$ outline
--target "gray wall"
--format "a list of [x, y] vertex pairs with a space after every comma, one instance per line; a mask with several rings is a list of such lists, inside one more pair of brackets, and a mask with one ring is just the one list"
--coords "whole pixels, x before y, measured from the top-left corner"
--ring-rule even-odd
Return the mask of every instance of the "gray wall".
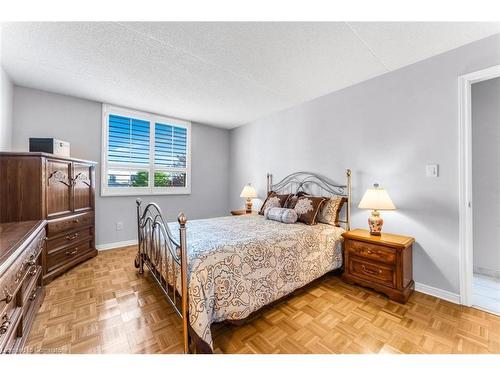
[[472, 103], [472, 164], [473, 224], [473, 254], [474, 272], [500, 277], [500, 78], [497, 78], [477, 83], [472, 85], [471, 99]]
[[[28, 137], [53, 137], [69, 141], [71, 145], [71, 156], [100, 162], [101, 152], [101, 103], [46, 92], [22, 87], [14, 86], [13, 115], [14, 128], [13, 135], [13, 151], [28, 151]], [[175, 220], [179, 211], [183, 210], [189, 219], [193, 219], [228, 215], [228, 180], [229, 131], [205, 125], [192, 123], [192, 194], [183, 196], [165, 196], [143, 197], [146, 202], [154, 200], [165, 210], [167, 220]], [[135, 197], [100, 197], [100, 166], [96, 172], [96, 241], [98, 245], [136, 239]], [[124, 223], [124, 229], [116, 232], [116, 224], [119, 220]]]
[[[265, 172], [272, 172], [276, 180], [293, 171], [306, 170], [321, 173], [343, 183], [343, 170], [350, 167], [353, 171], [353, 227], [366, 228], [369, 213], [356, 208], [364, 191], [376, 181], [386, 188], [398, 209], [393, 212], [383, 212], [385, 231], [414, 236], [417, 242], [414, 248], [414, 281], [455, 293], [459, 292], [458, 249], [458, 76], [500, 63], [500, 34], [490, 37], [289, 109], [231, 131], [230, 174], [230, 197], [232, 207], [242, 206], [242, 201], [237, 197], [243, 185], [250, 181], [255, 185], [261, 197], [265, 195]], [[425, 178], [425, 164], [439, 164], [440, 174], [438, 178]]]
[[0, 67], [0, 84], [1, 88], [0, 97], [0, 151], [8, 151], [11, 149], [12, 137], [12, 108], [13, 86], [9, 78], [2, 67]]

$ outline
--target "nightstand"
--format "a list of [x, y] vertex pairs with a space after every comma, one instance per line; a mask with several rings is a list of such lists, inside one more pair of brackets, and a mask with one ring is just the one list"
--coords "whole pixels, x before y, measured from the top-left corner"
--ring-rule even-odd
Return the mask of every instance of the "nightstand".
[[354, 283], [371, 288], [385, 294], [391, 299], [403, 303], [407, 301], [414, 288], [414, 282], [412, 278], [412, 246], [415, 240], [409, 237], [386, 233], [382, 233], [381, 236], [372, 236], [368, 230], [356, 229], [342, 234], [344, 238], [344, 260], [345, 268], [341, 279], [348, 283]]
[[239, 210], [235, 210], [231, 211], [231, 215], [235, 216], [246, 215], [254, 215], [259, 213], [256, 211], [247, 212], [246, 209], [241, 209]]

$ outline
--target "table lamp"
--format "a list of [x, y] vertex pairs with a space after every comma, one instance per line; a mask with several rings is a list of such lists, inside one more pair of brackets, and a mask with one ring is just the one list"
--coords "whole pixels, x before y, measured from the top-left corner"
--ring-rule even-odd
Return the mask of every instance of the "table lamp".
[[379, 210], [392, 210], [396, 209], [393, 203], [386, 190], [379, 187], [379, 184], [374, 184], [374, 188], [368, 189], [365, 193], [360, 202], [357, 208], [366, 209], [372, 209], [371, 217], [369, 217], [368, 222], [370, 230], [370, 234], [380, 236], [383, 224], [383, 220], [380, 216]]
[[255, 189], [250, 183], [246, 185], [245, 185], [240, 195], [241, 198], [246, 198], [246, 212], [251, 214], [252, 210], [252, 198], [256, 198], [257, 194]]

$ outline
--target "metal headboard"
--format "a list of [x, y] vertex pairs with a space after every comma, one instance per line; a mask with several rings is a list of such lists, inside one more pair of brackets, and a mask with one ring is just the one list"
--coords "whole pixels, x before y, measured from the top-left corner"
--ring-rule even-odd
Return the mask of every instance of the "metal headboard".
[[310, 172], [297, 172], [290, 174], [277, 183], [273, 185], [273, 175], [269, 173], [267, 175], [267, 193], [274, 191], [278, 193], [297, 193], [300, 191], [308, 192], [312, 194], [311, 187], [319, 188], [322, 196], [329, 195], [336, 195], [344, 197], [347, 199], [344, 219], [339, 219], [339, 222], [345, 224], [345, 229], [350, 231], [351, 198], [351, 169], [346, 169], [346, 177], [347, 181], [345, 185], [340, 185], [323, 176], [322, 175]]

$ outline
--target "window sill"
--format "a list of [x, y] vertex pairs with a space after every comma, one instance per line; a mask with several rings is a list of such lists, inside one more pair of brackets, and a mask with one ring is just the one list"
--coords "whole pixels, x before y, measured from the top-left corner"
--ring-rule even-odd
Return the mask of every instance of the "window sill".
[[136, 197], [141, 196], [170, 196], [191, 195], [191, 188], [186, 189], [179, 189], [175, 191], [160, 191], [154, 192], [142, 190], [137, 190], [131, 191], [133, 190], [119, 191], [101, 191], [100, 196], [103, 197], [121, 197], [132, 196]]

